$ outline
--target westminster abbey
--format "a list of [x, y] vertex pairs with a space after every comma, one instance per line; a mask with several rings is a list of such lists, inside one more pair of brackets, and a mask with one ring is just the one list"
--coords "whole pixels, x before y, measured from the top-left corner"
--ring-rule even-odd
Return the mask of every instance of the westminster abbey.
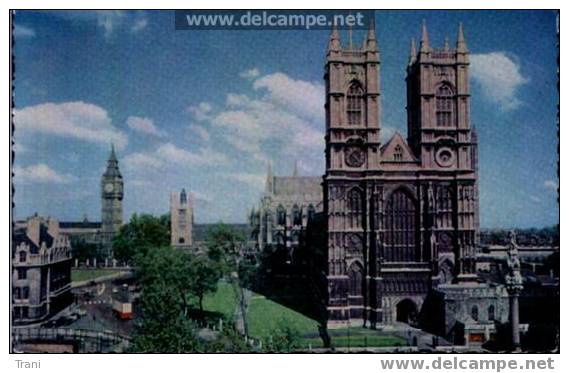
[[479, 233], [476, 135], [470, 124], [469, 57], [462, 26], [459, 26], [456, 48], [450, 48], [447, 41], [441, 50], [430, 46], [427, 28], [424, 23], [418, 50], [413, 39], [407, 69], [407, 140], [397, 133], [385, 143], [381, 142], [380, 74], [381, 60], [373, 23], [360, 49], [343, 47], [337, 30], [333, 30], [329, 40], [325, 70], [326, 94], [326, 171], [323, 182], [324, 212], [327, 230], [328, 264], [327, 274], [328, 292], [328, 314], [331, 323], [390, 323], [396, 321], [407, 322], [416, 317], [429, 290], [443, 283], [475, 282], [475, 254]]

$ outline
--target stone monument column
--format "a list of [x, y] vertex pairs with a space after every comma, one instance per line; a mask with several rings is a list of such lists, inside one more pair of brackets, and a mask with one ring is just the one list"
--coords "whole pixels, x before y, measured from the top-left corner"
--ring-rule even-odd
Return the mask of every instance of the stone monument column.
[[510, 307], [511, 340], [514, 351], [520, 351], [519, 311], [519, 296], [523, 288], [523, 280], [521, 274], [521, 267], [518, 252], [518, 247], [516, 243], [516, 236], [514, 230], [509, 233], [510, 242], [507, 255], [507, 262], [508, 272], [506, 276], [505, 275], [506, 288], [510, 297], [509, 301]]

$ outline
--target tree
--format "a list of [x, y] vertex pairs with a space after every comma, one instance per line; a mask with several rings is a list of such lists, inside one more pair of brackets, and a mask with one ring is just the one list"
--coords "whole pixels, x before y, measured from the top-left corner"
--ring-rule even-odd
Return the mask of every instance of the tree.
[[139, 215], [133, 214], [129, 222], [121, 227], [121, 229], [113, 240], [113, 249], [115, 259], [126, 262], [132, 262], [136, 255], [145, 255], [149, 248], [168, 246], [170, 243], [170, 236], [169, 215], [164, 215], [159, 218], [146, 214]]
[[206, 256], [197, 255], [192, 258], [189, 266], [191, 279], [190, 283], [189, 292], [197, 298], [200, 312], [200, 314], [203, 318], [203, 299], [206, 293], [215, 292], [222, 273], [213, 261]]
[[95, 258], [100, 259], [101, 255], [100, 254], [99, 245], [92, 243], [87, 242], [83, 239], [71, 239], [71, 245], [73, 253], [73, 257], [80, 262], [85, 262], [86, 260]]
[[189, 311], [188, 290], [191, 285], [191, 259], [188, 253], [166, 246], [161, 247], [155, 247], [141, 255], [136, 255], [137, 276], [142, 288], [141, 300], [142, 314], [141, 322], [137, 327], [133, 340], [132, 350], [136, 352], [155, 352], [168, 353], [193, 352], [199, 349], [200, 343], [196, 335], [197, 326], [188, 316]]
[[265, 340], [265, 348], [266, 352], [290, 353], [302, 347], [301, 340], [301, 335], [298, 330], [290, 326], [290, 324], [287, 320], [281, 319], [279, 322], [278, 327], [270, 337]]
[[256, 268], [254, 264], [243, 256], [243, 250], [245, 247], [245, 238], [243, 234], [223, 224], [219, 224], [209, 231], [206, 241], [206, 248], [208, 256], [216, 265], [227, 281], [232, 285], [238, 306], [244, 334], [248, 336], [248, 329], [247, 314], [250, 291], [248, 290], [253, 284], [256, 272]]

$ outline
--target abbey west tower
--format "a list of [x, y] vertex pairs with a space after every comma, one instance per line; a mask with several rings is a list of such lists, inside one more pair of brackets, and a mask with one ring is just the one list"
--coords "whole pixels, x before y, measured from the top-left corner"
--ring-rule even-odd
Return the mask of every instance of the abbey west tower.
[[113, 238], [118, 232], [122, 224], [123, 217], [122, 202], [124, 193], [123, 188], [123, 179], [118, 166], [118, 161], [115, 153], [114, 146], [112, 146], [111, 153], [107, 162], [107, 167], [101, 178], [101, 199], [102, 203], [101, 218], [101, 230], [103, 251], [108, 258], [112, 257], [112, 242]]
[[443, 49], [430, 48], [427, 29], [424, 24], [419, 52], [412, 41], [407, 77], [408, 138], [406, 142], [398, 132], [387, 143], [381, 144], [380, 73], [380, 55], [375, 33], [375, 25], [371, 24], [362, 47], [342, 47], [338, 30], [331, 31], [325, 67], [326, 97], [326, 173], [324, 177], [324, 213], [326, 217], [328, 246], [328, 313], [330, 326], [363, 323], [371, 326], [397, 321], [414, 322], [429, 290], [441, 283], [475, 280], [474, 256], [478, 238], [478, 215], [476, 137], [470, 128], [469, 114], [468, 53], [461, 26], [455, 50], [446, 43]]

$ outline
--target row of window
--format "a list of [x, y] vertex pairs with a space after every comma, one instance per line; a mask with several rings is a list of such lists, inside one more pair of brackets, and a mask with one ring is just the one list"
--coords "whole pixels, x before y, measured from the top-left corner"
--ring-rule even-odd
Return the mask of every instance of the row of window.
[[[292, 217], [293, 225], [302, 225], [302, 210], [295, 204], [292, 211]], [[286, 210], [281, 204], [277, 209], [277, 225], [286, 225]], [[307, 211], [307, 217], [308, 221], [312, 221], [316, 212], [316, 211], [313, 205], [309, 205]]]
[[[450, 127], [453, 125], [454, 111], [454, 101], [452, 89], [447, 85], [443, 85], [436, 91], [436, 111], [437, 125], [441, 127]], [[347, 95], [347, 120], [349, 125], [361, 125], [363, 116], [364, 100], [363, 90], [360, 84], [354, 81], [349, 87]]]
[[[20, 251], [19, 254], [19, 262], [21, 263], [26, 262], [27, 258], [27, 252], [25, 251]], [[52, 261], [54, 256], [54, 254], [52, 251], [49, 256], [49, 260]], [[67, 251], [66, 256], [69, 257], [70, 257], [71, 253], [70, 251]]]
[[20, 269], [17, 269], [18, 276], [18, 280], [22, 280], [27, 278], [27, 269], [23, 268], [18, 268]]
[[17, 299], [28, 299], [29, 297], [29, 287], [25, 286], [27, 287], [15, 287], [14, 290], [14, 298]]
[[[495, 307], [492, 305], [490, 305], [487, 310], [488, 317], [488, 321], [494, 321], [495, 319]], [[479, 311], [478, 306], [474, 305], [471, 309], [471, 316], [473, 320], [478, 321], [479, 321]]]
[[14, 318], [17, 319], [24, 318], [28, 318], [29, 316], [29, 311], [28, 307], [14, 307]]

